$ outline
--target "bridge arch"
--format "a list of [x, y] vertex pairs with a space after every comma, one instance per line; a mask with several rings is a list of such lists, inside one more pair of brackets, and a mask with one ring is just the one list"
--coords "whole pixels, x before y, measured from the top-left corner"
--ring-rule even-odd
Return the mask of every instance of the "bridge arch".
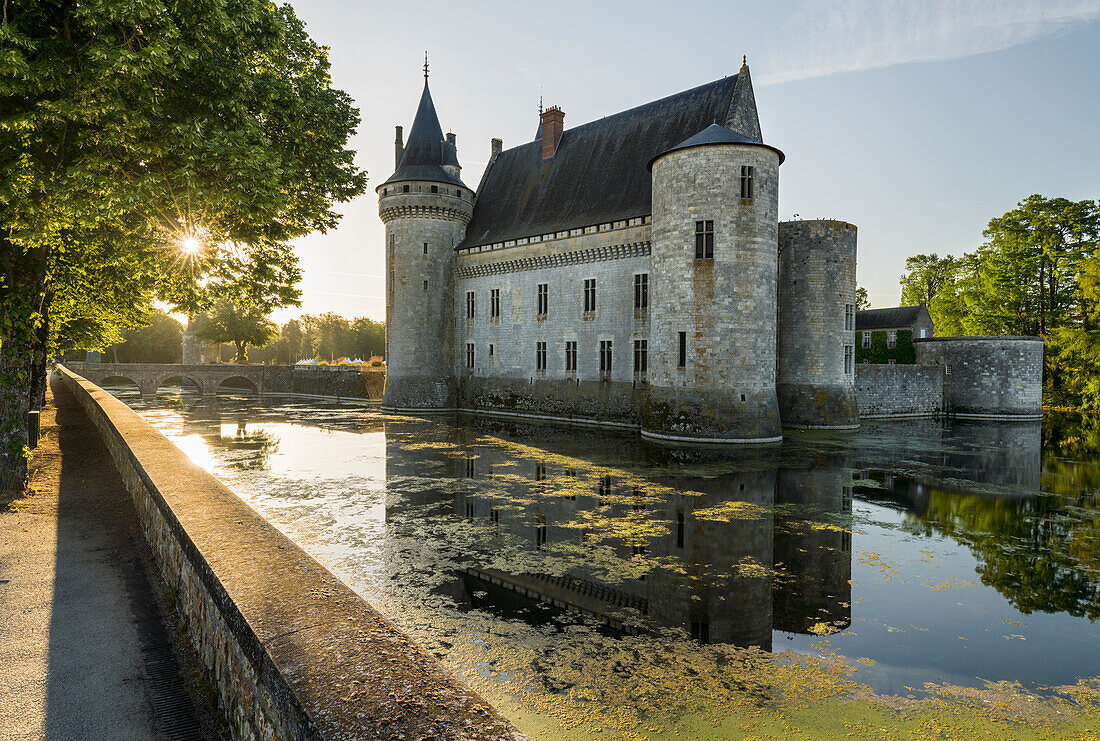
[[140, 381], [119, 373], [112, 373], [105, 375], [100, 379], [93, 381], [98, 385], [103, 387], [111, 393], [117, 396], [124, 394], [128, 396], [135, 394], [139, 396], [143, 395]]
[[166, 383], [175, 379], [179, 379], [181, 392], [184, 392], [184, 381], [188, 382], [194, 389], [195, 393], [204, 394], [205, 390], [202, 382], [185, 373], [177, 372], [172, 372], [165, 374], [161, 374], [155, 377], [155, 383], [152, 390], [154, 396]]

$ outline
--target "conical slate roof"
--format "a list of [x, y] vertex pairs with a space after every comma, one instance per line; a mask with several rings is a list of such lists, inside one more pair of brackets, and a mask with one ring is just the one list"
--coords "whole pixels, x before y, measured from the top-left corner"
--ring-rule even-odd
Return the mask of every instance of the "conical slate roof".
[[698, 133], [659, 154], [648, 163], [648, 167], [652, 169], [653, 162], [665, 155], [675, 151], [701, 146], [728, 144], [733, 144], [757, 146], [769, 149], [777, 153], [781, 165], [785, 159], [784, 153], [779, 149], [755, 140], [715, 123], [707, 127]]
[[[449, 183], [465, 187], [463, 183], [442, 169], [442, 164], [457, 164], [457, 158], [453, 150], [445, 141], [426, 80], [415, 118], [399, 164], [395, 172], [383, 185], [401, 181], [428, 181]], [[449, 157], [453, 162], [445, 161], [444, 149], [450, 149]]]

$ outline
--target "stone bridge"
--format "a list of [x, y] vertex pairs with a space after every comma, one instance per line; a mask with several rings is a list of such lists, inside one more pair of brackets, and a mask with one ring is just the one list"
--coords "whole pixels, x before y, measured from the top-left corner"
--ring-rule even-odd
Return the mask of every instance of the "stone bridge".
[[167, 381], [174, 378], [186, 379], [195, 384], [203, 395], [213, 395], [223, 383], [231, 379], [243, 379], [249, 383], [254, 391], [260, 393], [286, 393], [292, 390], [292, 371], [291, 367], [269, 366], [258, 364], [151, 364], [129, 363], [92, 363], [75, 362], [64, 364], [75, 373], [98, 385], [110, 379], [118, 378], [130, 381], [138, 387], [143, 398], [155, 397], [158, 388]]

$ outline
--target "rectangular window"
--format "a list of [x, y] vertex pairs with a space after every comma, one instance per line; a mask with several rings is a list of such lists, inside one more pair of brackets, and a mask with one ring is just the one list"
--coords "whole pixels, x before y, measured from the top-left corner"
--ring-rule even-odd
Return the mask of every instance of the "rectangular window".
[[490, 294], [490, 318], [499, 318], [500, 314], [500, 289], [491, 289]]
[[466, 365], [467, 369], [472, 370], [474, 367], [475, 354], [474, 347], [474, 343], [466, 343]]
[[740, 195], [741, 199], [751, 200], [753, 197], [754, 166], [741, 166], [741, 178], [740, 185], [741, 193]]
[[423, 243], [423, 254], [426, 255], [428, 254], [428, 243]]
[[431, 194], [432, 193], [438, 193], [438, 186], [436, 185], [432, 185], [430, 189]]
[[600, 340], [600, 373], [604, 376], [609, 376], [612, 369], [612, 340]]
[[425, 280], [423, 282], [423, 290], [426, 292], [428, 289], [428, 282], [429, 281]]
[[536, 370], [540, 372], [545, 372], [547, 361], [546, 342], [536, 342]]
[[678, 332], [678, 367], [686, 367], [687, 349], [686, 332]]
[[708, 259], [713, 258], [714, 242], [714, 238], [713, 221], [695, 221], [695, 255], [696, 259]]
[[644, 374], [647, 370], [647, 340], [635, 340], [633, 344], [634, 346], [634, 372], [637, 374]]
[[577, 370], [577, 341], [567, 341], [565, 344], [565, 367], [566, 371], [575, 373]]
[[855, 314], [855, 308], [853, 304], [845, 304], [845, 330], [850, 331], [854, 330]]
[[853, 346], [845, 345], [844, 350], [844, 371], [847, 375], [853, 373], [854, 367], [854, 350]]
[[920, 338], [926, 338], [927, 334], [927, 329], [923, 328], [921, 329], [920, 330]]
[[896, 347], [897, 341], [897, 330], [887, 330], [887, 347], [892, 348]]
[[537, 285], [537, 315], [545, 317], [548, 313], [548, 284], [542, 283]]
[[402, 186], [402, 192], [405, 193], [409, 193], [410, 191], [410, 185], [406, 184]]
[[863, 331], [862, 334], [862, 349], [869, 349], [871, 346], [871, 331]]
[[466, 294], [466, 318], [471, 321], [475, 315], [475, 293], [469, 290]]
[[593, 278], [584, 280], [584, 312], [594, 312], [596, 309], [596, 279]]
[[648, 279], [649, 277], [647, 273], [634, 275], [634, 309], [644, 309], [648, 307]]
[[489, 344], [488, 349], [488, 354], [491, 359], [494, 355], [494, 344]]

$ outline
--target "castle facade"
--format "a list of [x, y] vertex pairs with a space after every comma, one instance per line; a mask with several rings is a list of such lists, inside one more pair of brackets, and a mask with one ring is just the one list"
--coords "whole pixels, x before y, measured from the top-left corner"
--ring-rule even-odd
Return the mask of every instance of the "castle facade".
[[476, 192], [462, 181], [454, 134], [444, 135], [426, 82], [407, 143], [397, 126], [395, 173], [377, 188], [380, 215], [386, 226], [387, 374], [383, 410], [420, 412], [456, 409], [639, 429], [644, 437], [675, 442], [762, 443], [779, 441], [783, 425], [848, 429], [859, 425], [854, 383], [856, 228], [841, 221], [778, 221], [779, 170], [784, 153], [763, 141], [747, 63], [736, 74], [569, 130], [561, 108], [543, 110], [535, 139], [507, 150], [494, 138], [489, 162]]

